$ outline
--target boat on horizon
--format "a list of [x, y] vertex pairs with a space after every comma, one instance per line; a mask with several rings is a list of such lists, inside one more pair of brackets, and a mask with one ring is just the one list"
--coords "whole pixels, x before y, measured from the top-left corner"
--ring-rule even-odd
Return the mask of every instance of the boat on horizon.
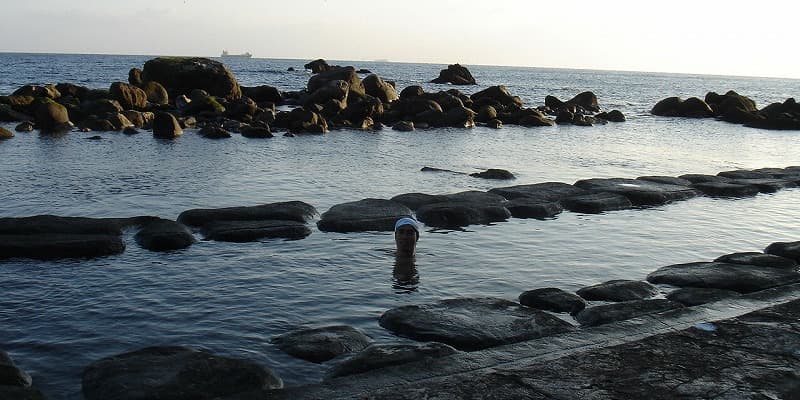
[[248, 52], [243, 53], [239, 54], [230, 54], [227, 50], [223, 50], [221, 56], [219, 57], [226, 58], [252, 58], [252, 54]]

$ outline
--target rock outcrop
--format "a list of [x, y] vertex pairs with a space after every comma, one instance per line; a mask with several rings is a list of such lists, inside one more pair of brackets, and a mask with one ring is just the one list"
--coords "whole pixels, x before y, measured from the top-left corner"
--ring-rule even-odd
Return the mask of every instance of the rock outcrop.
[[281, 335], [274, 338], [270, 341], [275, 344], [283, 351], [295, 357], [320, 364], [343, 354], [358, 352], [366, 348], [373, 340], [359, 330], [349, 326], [330, 326], [320, 328], [299, 330]]
[[476, 81], [468, 69], [458, 64], [448, 65], [447, 69], [441, 70], [439, 75], [440, 76], [430, 82], [441, 84], [448, 83], [456, 85], [475, 85]]

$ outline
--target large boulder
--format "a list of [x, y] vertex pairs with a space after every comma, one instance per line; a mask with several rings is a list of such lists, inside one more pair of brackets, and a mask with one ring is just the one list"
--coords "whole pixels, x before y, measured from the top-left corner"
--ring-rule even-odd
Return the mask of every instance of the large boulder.
[[218, 356], [190, 348], [189, 347], [150, 347], [105, 358], [94, 362], [84, 369], [82, 376], [82, 388], [84, 397], [88, 400], [192, 399], [209, 399], [234, 395], [242, 392], [282, 388], [283, 384], [280, 378], [267, 368], [248, 361]]
[[475, 93], [470, 96], [471, 100], [477, 104], [482, 99], [490, 99], [503, 106], [515, 105], [518, 107], [522, 107], [523, 103], [521, 99], [516, 96], [512, 96], [506, 87], [502, 85], [497, 86], [493, 86]]
[[131, 84], [120, 82], [113, 82], [110, 87], [109, 92], [112, 98], [118, 101], [123, 108], [127, 110], [131, 109], [136, 110], [142, 110], [147, 107], [148, 97], [147, 93], [143, 90]]
[[151, 81], [158, 82], [167, 88], [173, 98], [181, 94], [188, 95], [195, 89], [203, 89], [211, 95], [231, 100], [236, 99], [242, 96], [241, 89], [236, 79], [230, 69], [220, 62], [206, 58], [192, 57], [159, 57], [145, 62], [141, 78], [146, 82]]
[[349, 358], [335, 365], [328, 374], [327, 378], [332, 378], [362, 373], [386, 367], [421, 361], [426, 361], [447, 356], [458, 353], [456, 349], [446, 344], [434, 342], [415, 344], [395, 344], [381, 345], [373, 344]]
[[42, 98], [34, 112], [36, 126], [44, 133], [56, 133], [68, 130], [72, 127], [67, 109], [62, 105], [48, 98]]
[[180, 214], [178, 218], [178, 222], [191, 226], [202, 227], [214, 222], [221, 221], [260, 221], [269, 220], [292, 221], [307, 223], [317, 214], [317, 210], [311, 205], [300, 201], [291, 201], [244, 207], [234, 207], [210, 209], [194, 209], [185, 211]]
[[168, 92], [164, 86], [157, 82], [153, 81], [150, 81], [143, 84], [141, 88], [144, 92], [148, 101], [154, 104], [164, 105], [169, 103], [169, 96]]
[[258, 241], [262, 239], [277, 239], [275, 238], [294, 240], [302, 239], [311, 234], [311, 230], [306, 223], [296, 221], [284, 220], [254, 220], [250, 221], [214, 221], [204, 224], [201, 230], [205, 239], [226, 242], [251, 242]]
[[439, 75], [440, 76], [430, 82], [439, 84], [450, 83], [456, 85], [475, 85], [476, 81], [468, 69], [458, 64], [451, 65], [448, 65], [447, 69], [441, 70]]
[[393, 231], [395, 222], [400, 218], [412, 215], [411, 210], [407, 207], [399, 203], [389, 200], [369, 198], [362, 200], [335, 205], [321, 215], [321, 220], [316, 224], [321, 231], [332, 232], [382, 231]]
[[456, 228], [476, 224], [486, 224], [508, 220], [511, 215], [510, 211], [504, 206], [505, 199], [501, 196], [492, 193], [476, 191], [467, 191], [454, 194], [446, 195], [447, 201], [427, 204], [420, 207], [415, 211], [419, 220], [430, 226], [445, 228]]
[[765, 253], [779, 256], [791, 259], [795, 261], [800, 262], [800, 241], [795, 242], [776, 242], [771, 244], [765, 249]]
[[366, 348], [373, 341], [360, 330], [349, 326], [329, 326], [315, 329], [305, 329], [287, 333], [274, 338], [270, 341], [275, 344], [283, 351], [297, 358], [317, 363], [322, 363], [343, 354], [357, 352]]
[[607, 301], [618, 302], [636, 300], [643, 300], [654, 296], [658, 294], [658, 289], [646, 282], [630, 280], [612, 280], [603, 283], [582, 288], [576, 292], [578, 296], [590, 301]]
[[304, 65], [304, 68], [312, 71], [313, 74], [316, 74], [330, 70], [331, 66], [323, 59], [316, 59]]
[[384, 103], [390, 103], [399, 99], [397, 92], [394, 86], [384, 81], [379, 76], [372, 74], [362, 79], [366, 94], [377, 98]]
[[578, 94], [571, 99], [566, 102], [566, 104], [578, 106], [585, 110], [590, 112], [595, 113], [600, 111], [600, 109], [597, 97], [593, 92], [589, 91], [585, 91]]
[[705, 118], [712, 117], [714, 114], [710, 106], [704, 101], [696, 97], [692, 97], [684, 101], [678, 97], [669, 97], [658, 102], [651, 110], [652, 114], [660, 116], [698, 118]]
[[241, 88], [243, 95], [257, 102], [264, 102], [281, 103], [284, 98], [283, 94], [276, 88], [268, 85], [260, 85], [262, 86], [248, 87], [242, 86]]
[[551, 312], [576, 314], [586, 307], [586, 301], [577, 295], [557, 288], [544, 288], [526, 291], [519, 295], [519, 301], [522, 305]]
[[183, 134], [183, 130], [175, 117], [171, 113], [163, 112], [157, 112], [154, 116], [152, 127], [154, 137], [164, 139], [173, 139]]
[[197, 241], [189, 230], [185, 225], [171, 220], [159, 219], [146, 224], [136, 233], [135, 238], [136, 242], [142, 247], [148, 250], [155, 251], [166, 251], [177, 250], [187, 248]]
[[684, 307], [679, 303], [664, 299], [652, 299], [650, 300], [637, 300], [601, 305], [587, 308], [575, 315], [576, 320], [583, 326], [596, 326], [630, 319], [645, 315]]
[[800, 281], [800, 275], [797, 271], [763, 266], [717, 262], [693, 262], [695, 263], [678, 264], [663, 267], [647, 275], [647, 281], [654, 284], [667, 284], [680, 287], [687, 287], [710, 288], [730, 290], [742, 293], [748, 293]]
[[700, 192], [690, 187], [658, 183], [640, 180], [620, 178], [610, 178], [606, 179], [598, 178], [576, 181], [575, 186], [594, 192], [609, 192], [619, 194], [628, 198], [634, 206], [650, 206], [661, 205], [673, 201], [688, 199], [697, 196]]
[[365, 94], [364, 86], [361, 80], [358, 76], [353, 67], [349, 66], [347, 67], [338, 67], [320, 73], [311, 77], [307, 84], [307, 89], [309, 93], [312, 93], [318, 89], [326, 85], [331, 81], [343, 81], [347, 82], [350, 91], [356, 92], [361, 94]]
[[381, 326], [399, 335], [420, 341], [435, 341], [445, 343], [461, 350], [471, 351], [538, 338], [571, 331], [573, 326], [559, 318], [545, 312], [522, 306], [516, 303], [501, 299], [489, 298], [462, 298], [443, 300], [429, 304], [403, 306], [386, 311], [380, 318], [379, 322]]

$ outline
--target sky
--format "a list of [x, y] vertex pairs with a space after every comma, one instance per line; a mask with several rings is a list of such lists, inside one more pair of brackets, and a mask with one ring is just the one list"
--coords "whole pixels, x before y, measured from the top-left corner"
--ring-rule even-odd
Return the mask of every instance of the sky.
[[800, 2], [793, 0], [728, 1], [706, 0], [673, 0], [654, 2], [643, 0], [570, 1], [502, 0], [477, 1], [425, 0], [289, 0], [285, 1], [257, 0], [0, 0], [3, 19], [0, 29], [0, 52], [24, 52], [218, 56], [224, 48], [233, 53], [250, 52], [257, 58], [319, 59], [356, 61], [385, 59], [389, 61], [499, 65], [800, 78], [797, 19], [800, 14]]

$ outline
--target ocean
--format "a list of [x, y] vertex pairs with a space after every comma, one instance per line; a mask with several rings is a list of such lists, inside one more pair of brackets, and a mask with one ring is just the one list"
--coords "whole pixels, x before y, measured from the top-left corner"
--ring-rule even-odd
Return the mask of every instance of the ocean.
[[[725, 253], [761, 250], [774, 241], [800, 241], [800, 188], [740, 199], [698, 198], [651, 208], [593, 214], [563, 213], [551, 220], [516, 219], [458, 230], [424, 230], [419, 241], [417, 260], [418, 284], [403, 284], [393, 279], [393, 239], [390, 232], [326, 233], [314, 229], [308, 238], [295, 241], [270, 240], [245, 244], [201, 241], [186, 250], [157, 254], [137, 247], [130, 231], [125, 236], [127, 250], [121, 255], [88, 260], [36, 261], [14, 259], [0, 262], [0, 344], [33, 379], [36, 386], [52, 399], [79, 399], [82, 368], [100, 358], [152, 345], [188, 345], [261, 363], [274, 370], [290, 386], [319, 381], [330, 367], [293, 359], [269, 343], [272, 337], [302, 327], [347, 324], [361, 329], [379, 343], [405, 342], [379, 327], [376, 319], [389, 308], [465, 296], [489, 296], [515, 300], [522, 291], [549, 286], [572, 290], [613, 279], [644, 279], [649, 272], [669, 264], [710, 260]], [[696, 120], [653, 116], [648, 111], [661, 99], [672, 96], [691, 97], [734, 90], [755, 100], [759, 107], [800, 94], [800, 80], [765, 78], [467, 65], [479, 85], [456, 88], [467, 94], [501, 83], [530, 106], [543, 105], [547, 94], [566, 100], [585, 90], [594, 91], [603, 110], [621, 109], [628, 121], [588, 127], [566, 125], [534, 128], [507, 125], [501, 129], [427, 129], [414, 132], [337, 130], [327, 134], [254, 140], [241, 137], [211, 141], [190, 130], [175, 141], [155, 141], [149, 132], [128, 136], [114, 132], [71, 133], [60, 138], [24, 132], [0, 143], [0, 218], [47, 214], [95, 217], [157, 216], [174, 220], [184, 209], [255, 205], [296, 199], [310, 203], [321, 213], [338, 203], [415, 192], [438, 194], [551, 181], [572, 183], [579, 179], [652, 175], [713, 174], [727, 170], [800, 165], [800, 132], [759, 130], [710, 119]], [[32, 54], [0, 54], [0, 95], [7, 95], [25, 84], [70, 82], [94, 88], [108, 88], [113, 81], [127, 81], [128, 69], [142, 66], [150, 56]], [[242, 86], [271, 85], [285, 91], [302, 89], [311, 75], [302, 66], [309, 60], [225, 59]], [[428, 83], [447, 65], [328, 60], [332, 64], [366, 68], [401, 88], [417, 84], [431, 92], [454, 87]], [[483, 180], [460, 174], [420, 172], [426, 166], [468, 172], [500, 167], [516, 174], [514, 182]], [[85, 140], [98, 134], [103, 140]]]

